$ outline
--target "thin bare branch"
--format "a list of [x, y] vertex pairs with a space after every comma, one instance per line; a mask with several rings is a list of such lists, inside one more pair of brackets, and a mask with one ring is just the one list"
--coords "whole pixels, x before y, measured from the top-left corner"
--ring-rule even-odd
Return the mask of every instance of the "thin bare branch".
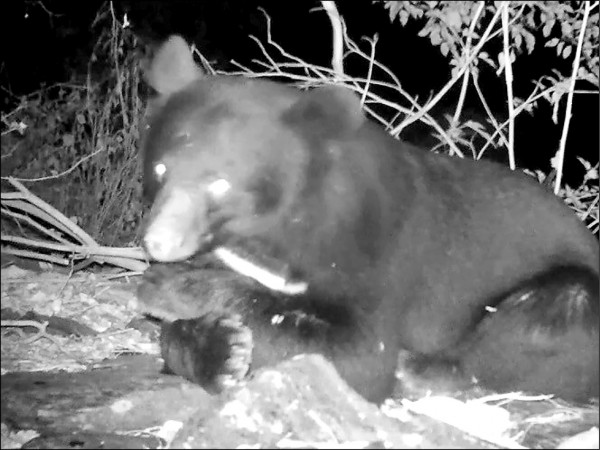
[[341, 79], [344, 75], [343, 54], [343, 47], [344, 43], [342, 31], [342, 21], [334, 1], [324, 0], [321, 3], [327, 14], [331, 23], [333, 36], [332, 39], [333, 48], [332, 55], [332, 67], [337, 78]]
[[565, 149], [571, 117], [575, 85], [578, 75], [579, 68], [584, 37], [591, 9], [591, 2], [584, 2], [585, 6], [577, 47], [572, 66], [572, 73], [567, 98], [567, 102], [565, 114], [565, 118], [562, 131], [559, 148], [553, 161], [553, 167], [557, 170], [557, 174], [554, 186], [554, 193], [558, 195], [562, 181]]
[[502, 12], [503, 46], [503, 50], [504, 70], [507, 94], [509, 126], [509, 136], [508, 140], [509, 144], [507, 149], [509, 157], [509, 166], [511, 170], [515, 170], [516, 167], [514, 151], [514, 127], [515, 121], [514, 116], [514, 112], [513, 79], [511, 56], [511, 52], [509, 42], [509, 33], [508, 22], [510, 2], [504, 2], [500, 8]]

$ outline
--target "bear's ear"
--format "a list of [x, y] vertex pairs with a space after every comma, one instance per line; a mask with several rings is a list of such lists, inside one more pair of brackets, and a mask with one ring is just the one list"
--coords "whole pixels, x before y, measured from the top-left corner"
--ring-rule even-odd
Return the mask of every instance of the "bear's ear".
[[147, 82], [161, 95], [168, 95], [178, 91], [190, 83], [204, 76], [203, 71], [195, 63], [189, 47], [184, 39], [180, 36], [176, 35], [172, 35], [164, 42], [156, 52], [152, 60], [148, 65], [144, 74]]
[[334, 136], [342, 133], [354, 131], [360, 127], [365, 120], [358, 97], [348, 89], [340, 86], [326, 86], [328, 87], [317, 88], [303, 94], [302, 98], [285, 113], [284, 119], [290, 123], [307, 127], [311, 130], [325, 136]]

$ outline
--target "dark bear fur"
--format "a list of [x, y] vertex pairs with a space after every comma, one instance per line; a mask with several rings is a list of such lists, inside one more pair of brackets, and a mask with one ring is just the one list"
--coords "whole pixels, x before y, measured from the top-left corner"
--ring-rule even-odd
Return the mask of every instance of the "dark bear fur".
[[[145, 192], [153, 204], [143, 241], [151, 258], [166, 263], [195, 259], [217, 247], [237, 248], [278, 262], [309, 284], [306, 294], [287, 296], [269, 291], [251, 280], [223, 281], [230, 290], [222, 304], [213, 300], [209, 309], [198, 283], [203, 269], [183, 271], [189, 285], [165, 293], [166, 298], [155, 300], [162, 282], [152, 267], [139, 301], [150, 309], [171, 309], [170, 319], [191, 320], [190, 324], [176, 321], [166, 328], [163, 350], [167, 364], [174, 372], [209, 386], [218, 372], [229, 356], [223, 333], [236, 341], [236, 328], [227, 317], [237, 317], [253, 332], [252, 368], [308, 351], [326, 354], [349, 384], [367, 399], [379, 402], [391, 393], [398, 352], [402, 349], [423, 360], [449, 361], [468, 378], [495, 390], [523, 390], [556, 394], [569, 399], [584, 400], [598, 395], [599, 336], [598, 241], [562, 202], [526, 176], [490, 162], [459, 159], [436, 154], [397, 141], [362, 115], [358, 100], [347, 89], [327, 87], [305, 92], [270, 81], [203, 75], [181, 37], [172, 37], [160, 48], [146, 76], [160, 96], [152, 103], [143, 147]], [[205, 333], [219, 335], [219, 357], [214, 357]], [[233, 277], [227, 270], [216, 270], [209, 278]], [[198, 355], [192, 364], [180, 362]]]

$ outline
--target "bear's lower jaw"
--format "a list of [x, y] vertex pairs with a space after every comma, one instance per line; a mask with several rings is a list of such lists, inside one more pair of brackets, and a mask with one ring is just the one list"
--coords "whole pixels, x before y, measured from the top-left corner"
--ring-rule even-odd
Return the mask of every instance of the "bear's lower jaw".
[[205, 253], [209, 251], [213, 236], [209, 235], [201, 236], [196, 239], [191, 239], [182, 235], [178, 236], [171, 235], [167, 233], [162, 234], [153, 229], [154, 233], [147, 233], [144, 239], [144, 248], [146, 252], [152, 260], [165, 263], [183, 261], [197, 254]]

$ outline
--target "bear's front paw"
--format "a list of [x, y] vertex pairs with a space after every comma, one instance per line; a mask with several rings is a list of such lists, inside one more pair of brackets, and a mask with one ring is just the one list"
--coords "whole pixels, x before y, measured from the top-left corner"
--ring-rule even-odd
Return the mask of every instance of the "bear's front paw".
[[163, 325], [161, 336], [161, 351], [166, 370], [201, 385], [210, 392], [217, 393], [243, 379], [250, 368], [253, 342], [251, 330], [242, 323], [239, 316], [225, 313], [218, 314], [212, 313], [195, 319], [179, 320]]

